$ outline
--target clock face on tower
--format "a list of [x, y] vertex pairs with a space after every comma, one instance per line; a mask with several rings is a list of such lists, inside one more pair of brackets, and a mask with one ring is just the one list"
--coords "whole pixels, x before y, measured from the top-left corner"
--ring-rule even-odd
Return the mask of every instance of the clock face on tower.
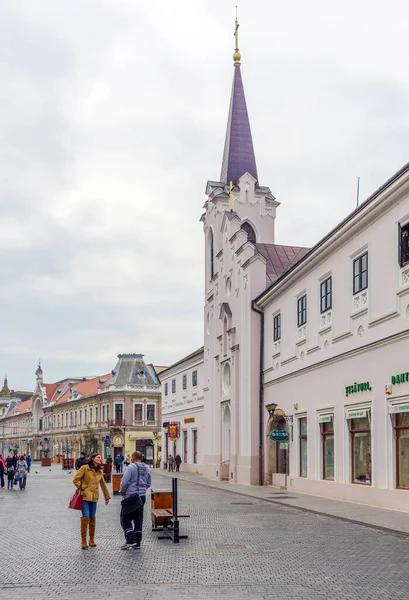
[[123, 443], [123, 438], [120, 436], [115, 436], [113, 441], [114, 441], [115, 446], [116, 445], [122, 445]]

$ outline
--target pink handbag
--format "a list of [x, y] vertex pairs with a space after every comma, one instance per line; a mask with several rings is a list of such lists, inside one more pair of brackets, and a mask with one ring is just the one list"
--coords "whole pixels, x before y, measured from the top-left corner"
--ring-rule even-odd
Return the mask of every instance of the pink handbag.
[[71, 509], [78, 510], [82, 510], [83, 504], [83, 500], [82, 495], [79, 494], [78, 490], [77, 490], [72, 497], [69, 503], [68, 507]]

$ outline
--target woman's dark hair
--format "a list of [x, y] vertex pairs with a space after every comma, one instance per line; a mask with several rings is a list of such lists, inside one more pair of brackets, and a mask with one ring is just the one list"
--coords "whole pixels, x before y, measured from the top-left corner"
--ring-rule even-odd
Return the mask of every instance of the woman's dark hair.
[[96, 471], [97, 472], [101, 470], [101, 465], [97, 465], [94, 461], [94, 459], [96, 456], [100, 456], [100, 453], [94, 453], [92, 454], [91, 454], [89, 459], [87, 463], [89, 467]]

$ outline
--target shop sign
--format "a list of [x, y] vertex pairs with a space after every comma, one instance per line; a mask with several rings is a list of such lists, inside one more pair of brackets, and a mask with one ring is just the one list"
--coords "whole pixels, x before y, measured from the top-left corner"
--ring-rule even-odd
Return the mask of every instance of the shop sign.
[[195, 422], [195, 418], [193, 417], [189, 418], [184, 419], [184, 424], [193, 423]]
[[346, 386], [345, 389], [345, 395], [347, 396], [351, 394], [366, 391], [371, 391], [371, 387], [369, 382], [357, 383], [356, 382], [351, 386]]
[[280, 450], [288, 450], [288, 446], [289, 446], [288, 442], [280, 442], [279, 447]]
[[404, 373], [396, 375], [391, 376], [391, 381], [392, 385], [403, 383], [409, 381], [409, 371], [408, 373]]
[[367, 410], [354, 410], [356, 411], [351, 411], [346, 414], [346, 418], [349, 419], [367, 418]]
[[333, 418], [333, 417], [332, 413], [331, 415], [319, 415], [318, 418], [318, 423], [327, 423], [332, 422]]
[[401, 405], [396, 405], [390, 406], [389, 413], [392, 414], [402, 413], [409, 412], [409, 404], [405, 404]]
[[272, 441], [276, 441], [278, 442], [288, 440], [289, 436], [289, 434], [287, 430], [275, 429], [270, 432], [269, 436]]
[[176, 423], [168, 423], [168, 437], [177, 439], [179, 437], [178, 424]]

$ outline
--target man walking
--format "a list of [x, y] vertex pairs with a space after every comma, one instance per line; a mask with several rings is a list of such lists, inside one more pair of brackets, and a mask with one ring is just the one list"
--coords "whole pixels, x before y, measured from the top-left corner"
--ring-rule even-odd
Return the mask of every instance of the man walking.
[[179, 472], [180, 466], [182, 462], [182, 460], [179, 454], [177, 454], [175, 458], [176, 470], [178, 472]]
[[81, 452], [80, 455], [80, 456], [76, 461], [75, 465], [75, 469], [78, 471], [83, 465], [87, 463], [86, 455], [85, 452]]
[[169, 472], [173, 472], [173, 464], [174, 460], [172, 455], [170, 453], [167, 460], [168, 464], [168, 470]]
[[141, 452], [137, 451], [132, 454], [131, 463], [126, 470], [121, 482], [120, 489], [120, 493], [126, 499], [137, 494], [140, 496], [143, 505], [138, 509], [126, 515], [121, 507], [121, 513], [120, 520], [125, 536], [125, 544], [120, 548], [125, 550], [134, 548], [140, 550], [142, 538], [143, 512], [146, 499], [146, 491], [151, 485], [151, 472], [148, 466], [142, 462], [143, 456]]

